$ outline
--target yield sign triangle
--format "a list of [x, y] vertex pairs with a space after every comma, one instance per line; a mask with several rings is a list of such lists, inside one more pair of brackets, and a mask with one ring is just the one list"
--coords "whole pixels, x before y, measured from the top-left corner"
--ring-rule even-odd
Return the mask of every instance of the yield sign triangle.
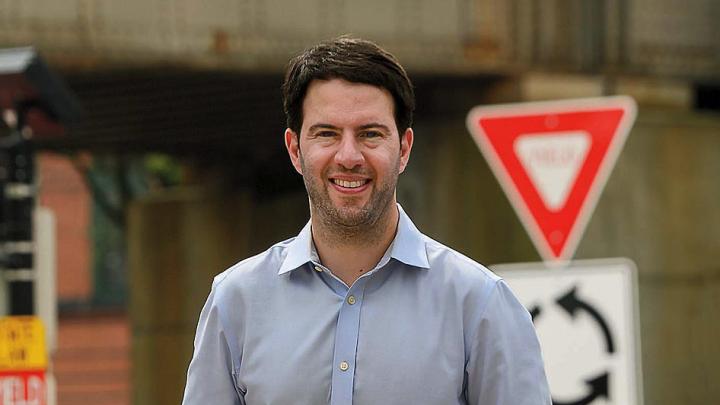
[[552, 263], [560, 263], [571, 259], [601, 192], [614, 165], [636, 116], [636, 105], [632, 98], [624, 96], [581, 99], [475, 107], [467, 117], [468, 128], [501, 185], [543, 259]]

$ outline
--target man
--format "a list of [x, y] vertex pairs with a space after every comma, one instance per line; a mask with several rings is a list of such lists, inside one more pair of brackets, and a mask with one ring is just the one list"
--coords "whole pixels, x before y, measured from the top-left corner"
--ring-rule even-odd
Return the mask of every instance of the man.
[[283, 136], [292, 164], [303, 177], [309, 197], [311, 219], [297, 237], [277, 244], [261, 254], [242, 261], [216, 277], [200, 318], [183, 403], [187, 405], [258, 404], [359, 405], [419, 404], [547, 405], [551, 403], [538, 342], [528, 312], [521, 306], [503, 281], [480, 265], [420, 233], [396, 201], [396, 180], [407, 164], [415, 135], [411, 128], [414, 98], [411, 82], [394, 57], [371, 42], [345, 37], [310, 48], [290, 62], [283, 89], [288, 128]]

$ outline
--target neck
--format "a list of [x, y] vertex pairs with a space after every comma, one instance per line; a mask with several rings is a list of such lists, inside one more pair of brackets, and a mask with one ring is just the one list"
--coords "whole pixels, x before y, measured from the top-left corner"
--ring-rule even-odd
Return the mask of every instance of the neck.
[[311, 215], [313, 241], [320, 259], [322, 263], [347, 285], [351, 286], [360, 276], [374, 268], [380, 260], [392, 242], [396, 234], [399, 215], [396, 205], [394, 203], [389, 205], [375, 223], [366, 226], [350, 227], [334, 224], [328, 224], [316, 215]]

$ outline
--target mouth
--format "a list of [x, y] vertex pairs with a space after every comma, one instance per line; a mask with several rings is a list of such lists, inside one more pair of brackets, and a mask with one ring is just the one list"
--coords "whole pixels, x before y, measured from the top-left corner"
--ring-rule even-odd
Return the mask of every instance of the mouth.
[[332, 178], [331, 182], [340, 187], [350, 189], [356, 189], [361, 187], [369, 183], [369, 179], [353, 180], [352, 181]]

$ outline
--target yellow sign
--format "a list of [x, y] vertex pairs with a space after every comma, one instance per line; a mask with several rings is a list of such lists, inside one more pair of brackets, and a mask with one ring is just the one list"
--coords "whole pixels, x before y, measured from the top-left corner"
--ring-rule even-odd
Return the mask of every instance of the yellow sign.
[[41, 320], [35, 316], [11, 316], [7, 317], [0, 317], [0, 371], [47, 369], [47, 358], [44, 329]]

